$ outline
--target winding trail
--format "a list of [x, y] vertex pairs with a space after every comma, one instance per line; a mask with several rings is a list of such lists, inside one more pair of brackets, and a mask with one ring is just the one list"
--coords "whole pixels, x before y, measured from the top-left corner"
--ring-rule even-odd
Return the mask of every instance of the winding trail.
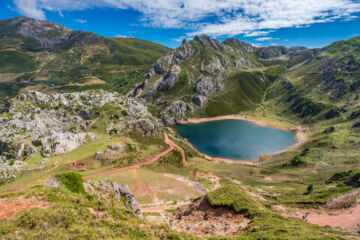
[[83, 176], [83, 179], [87, 179], [96, 176], [104, 175], [105, 174], [114, 173], [126, 170], [138, 168], [142, 166], [148, 165], [156, 161], [165, 155], [169, 153], [175, 149], [173, 148], [175, 148], [180, 151], [181, 154], [184, 167], [188, 166], [188, 164], [185, 157], [185, 153], [183, 149], [177, 145], [171, 140], [169, 139], [168, 135], [164, 131], [164, 138], [166, 143], [169, 147], [164, 151], [160, 153], [157, 154], [153, 157], [147, 161], [135, 165], [119, 168], [114, 169], [106, 171], [95, 173], [85, 176]]

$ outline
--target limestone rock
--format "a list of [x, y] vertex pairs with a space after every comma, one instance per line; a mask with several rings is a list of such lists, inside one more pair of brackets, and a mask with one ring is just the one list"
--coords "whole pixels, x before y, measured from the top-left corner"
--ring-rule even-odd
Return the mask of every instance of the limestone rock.
[[86, 191], [91, 194], [93, 194], [99, 198], [111, 199], [115, 192], [115, 198], [117, 201], [121, 201], [122, 197], [125, 197], [126, 201], [126, 203], [138, 217], [143, 218], [143, 217], [142, 213], [134, 196], [134, 195], [126, 184], [122, 184], [120, 185], [115, 182], [109, 180], [103, 179], [98, 182], [90, 181], [88, 181], [84, 182], [84, 186]]
[[196, 92], [201, 95], [203, 96], [207, 96], [211, 95], [215, 91], [213, 82], [212, 81], [210, 77], [202, 77], [200, 81], [197, 85], [196, 88]]
[[217, 39], [211, 39], [209, 36], [205, 35], [197, 36], [199, 35], [195, 36], [194, 40], [197, 41], [202, 45], [207, 48], [212, 48], [216, 50], [223, 51], [221, 52], [229, 53], [234, 51], [231, 47], [216, 40]]
[[122, 133], [127, 131], [136, 130], [141, 132], [149, 136], [155, 136], [159, 135], [162, 126], [160, 121], [152, 116], [140, 100], [121, 96], [117, 93], [112, 93], [100, 90], [73, 93], [57, 94], [45, 94], [38, 92], [29, 91], [10, 101], [7, 108], [7, 113], [0, 116], [0, 156], [16, 159], [36, 155], [36, 149], [29, 144], [25, 144], [24, 139], [29, 139], [35, 146], [42, 146], [42, 156], [49, 156], [70, 151], [84, 143], [86, 136], [93, 138], [95, 136], [86, 133], [90, 127], [99, 120], [102, 109], [105, 105], [118, 109], [119, 113], [110, 117], [114, 118], [103, 127], [111, 134], [116, 130], [116, 134]]
[[195, 104], [200, 107], [202, 108], [202, 107], [206, 106], [207, 101], [207, 97], [199, 95], [200, 96], [195, 96], [193, 99], [194, 104]]
[[180, 68], [178, 65], [174, 65], [171, 69], [165, 76], [161, 83], [159, 85], [158, 90], [167, 90], [172, 88], [178, 80], [179, 78], [180, 72]]
[[160, 116], [164, 124], [164, 125], [168, 126], [175, 125], [177, 120], [186, 118], [186, 112], [189, 111], [193, 111], [193, 107], [190, 105], [186, 103], [181, 100], [178, 100], [173, 102], [163, 110], [160, 114]]
[[50, 178], [46, 180], [43, 184], [43, 185], [47, 187], [51, 187], [58, 188], [63, 186], [63, 184], [57, 181], [56, 178]]
[[52, 132], [50, 136], [44, 138], [41, 142], [42, 147], [42, 151], [41, 152], [44, 157], [48, 157], [54, 155], [65, 153], [66, 153], [75, 149], [81, 145], [86, 143], [91, 140], [95, 139], [96, 135], [95, 134], [85, 133], [76, 133], [78, 134], [70, 133], [62, 133]]

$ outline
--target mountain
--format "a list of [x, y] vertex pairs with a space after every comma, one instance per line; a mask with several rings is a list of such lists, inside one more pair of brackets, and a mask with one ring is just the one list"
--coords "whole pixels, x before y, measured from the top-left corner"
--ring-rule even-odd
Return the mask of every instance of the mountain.
[[360, 83], [359, 79], [360, 67], [360, 38], [356, 37], [345, 41], [339, 41], [317, 51], [312, 56], [307, 58], [290, 68], [287, 73], [282, 76], [280, 80], [269, 89], [267, 98], [275, 98], [277, 102], [284, 106], [281, 109], [304, 119], [330, 119], [342, 116], [347, 119], [350, 116], [354, 116], [359, 109], [359, 97]]
[[0, 53], [2, 57], [0, 61], [0, 89], [2, 97], [0, 101], [5, 102], [8, 97], [13, 97], [22, 89], [50, 92], [75, 91], [79, 89], [89, 89], [98, 88], [124, 91], [145, 74], [148, 65], [153, 64], [155, 60], [169, 51], [169, 49], [158, 44], [133, 38], [106, 38], [93, 33], [78, 31], [73, 31], [62, 26], [48, 21], [41, 21], [24, 17], [19, 17], [0, 21]]
[[[356, 239], [360, 230], [358, 223], [360, 175], [360, 37], [336, 42], [323, 48], [309, 49], [298, 46], [289, 48], [282, 46], [257, 47], [234, 38], [221, 42], [204, 35], [195, 37], [172, 50], [155, 43], [132, 38], [106, 38], [89, 32], [73, 31], [55, 23], [21, 17], [0, 21], [0, 92], [4, 110], [0, 114], [0, 232], [5, 239], [220, 239]], [[190, 118], [231, 115], [237, 119], [249, 120], [260, 125], [294, 131], [297, 142], [286, 150], [260, 156], [258, 162], [208, 158], [199, 152], [176, 132], [176, 124]]]
[[276, 64], [280, 61], [287, 61], [291, 54], [297, 54], [305, 48], [297, 48], [290, 50], [282, 46], [274, 46], [258, 48], [236, 39], [227, 39], [222, 43], [205, 35], [197, 36], [190, 42], [184, 41], [181, 46], [159, 59], [149, 71], [144, 81], [135, 88], [133, 95], [146, 99], [154, 108], [167, 125], [173, 125], [175, 120], [189, 116], [212, 116], [237, 113], [241, 111], [255, 109], [261, 101], [266, 89], [287, 67]]

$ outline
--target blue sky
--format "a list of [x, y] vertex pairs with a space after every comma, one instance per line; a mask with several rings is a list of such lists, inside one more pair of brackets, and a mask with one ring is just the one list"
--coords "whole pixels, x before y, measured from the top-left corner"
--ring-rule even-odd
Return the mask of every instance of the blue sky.
[[178, 46], [183, 38], [191, 39], [197, 34], [207, 34], [221, 41], [231, 36], [258, 46], [280, 45], [291, 46], [321, 47], [329, 44], [334, 41], [345, 39], [360, 35], [360, 0], [222, 0], [70, 0], [1, 0], [0, 15], [2, 19], [18, 16], [27, 16], [39, 19], [53, 21], [74, 30], [90, 31], [108, 37], [122, 36], [139, 38], [157, 42], [172, 48]]

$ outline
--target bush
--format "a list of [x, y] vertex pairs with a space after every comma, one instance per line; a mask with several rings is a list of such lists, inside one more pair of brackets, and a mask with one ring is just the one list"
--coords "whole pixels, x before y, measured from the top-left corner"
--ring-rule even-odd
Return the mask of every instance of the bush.
[[307, 193], [311, 193], [312, 192], [314, 188], [312, 184], [310, 184], [307, 188]]
[[307, 162], [296, 156], [297, 157], [295, 157], [288, 162], [283, 165], [283, 167], [289, 167], [287, 166], [294, 167], [303, 167], [307, 165]]
[[57, 176], [61, 182], [65, 185], [66, 188], [72, 192], [77, 193], [85, 193], [82, 177], [79, 173], [73, 172], [67, 172], [69, 173], [65, 173], [57, 175]]

